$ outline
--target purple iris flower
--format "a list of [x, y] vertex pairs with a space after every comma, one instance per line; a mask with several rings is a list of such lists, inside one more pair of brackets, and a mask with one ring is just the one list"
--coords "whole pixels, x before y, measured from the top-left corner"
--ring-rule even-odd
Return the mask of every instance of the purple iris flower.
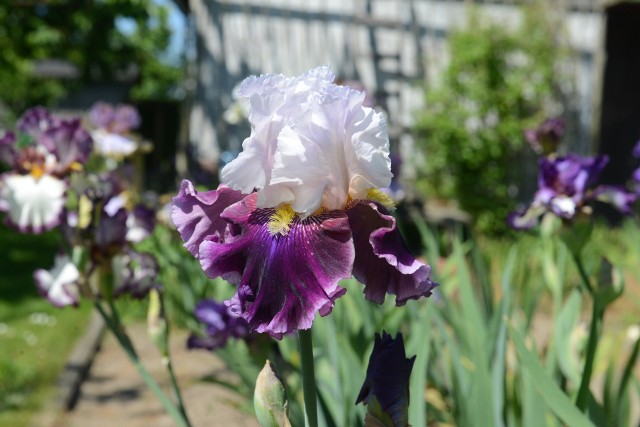
[[130, 105], [122, 104], [115, 107], [105, 102], [97, 102], [92, 108], [89, 114], [89, 118], [96, 129], [92, 132], [92, 136], [95, 141], [96, 151], [105, 156], [119, 158], [128, 156], [134, 153], [140, 147], [137, 138], [131, 136], [132, 131], [140, 126], [141, 118], [136, 108]]
[[269, 74], [245, 79], [238, 93], [250, 100], [252, 133], [244, 142], [242, 153], [220, 171], [223, 184], [216, 190], [198, 193], [190, 181], [183, 181], [179, 193], [173, 200], [172, 218], [189, 252], [199, 259], [206, 274], [211, 278], [222, 277], [237, 286], [237, 292], [229, 303], [249, 324], [252, 330], [278, 338], [293, 331], [310, 328], [317, 311], [323, 316], [331, 313], [335, 300], [347, 292], [337, 282], [352, 275], [365, 285], [365, 298], [381, 304], [387, 293], [396, 295], [396, 305], [404, 305], [407, 300], [429, 295], [437, 284], [430, 279], [431, 267], [420, 262], [409, 253], [389, 211], [393, 202], [379, 189], [390, 186], [391, 177], [388, 139], [384, 116], [363, 105], [364, 93], [333, 84], [334, 77], [328, 67], [320, 67], [294, 78]]
[[230, 338], [246, 338], [249, 334], [249, 325], [244, 319], [234, 312], [226, 304], [210, 299], [200, 301], [196, 306], [195, 315], [198, 320], [206, 326], [205, 330], [206, 336], [191, 335], [188, 339], [187, 343], [187, 347], [191, 349], [196, 348], [202, 348], [213, 350], [225, 346], [227, 342]]
[[550, 212], [566, 220], [570, 220], [584, 209], [590, 202], [597, 201], [608, 203], [624, 213], [629, 213], [635, 197], [620, 187], [603, 185], [594, 187], [601, 172], [608, 162], [608, 157], [603, 155], [592, 157], [583, 157], [573, 154], [565, 156], [539, 159], [539, 167], [538, 190], [535, 195], [534, 200], [527, 209], [511, 213], [508, 219], [511, 226], [516, 229], [527, 229], [536, 225], [540, 216], [546, 212]]
[[380, 404], [383, 414], [370, 414], [376, 417], [390, 417], [394, 427], [408, 427], [408, 409], [410, 397], [409, 390], [409, 381], [416, 355], [407, 360], [406, 356], [402, 334], [398, 333], [395, 339], [383, 330], [382, 336], [376, 333], [373, 351], [370, 357], [365, 380], [356, 400], [356, 404], [363, 402], [368, 406], [373, 398]]
[[58, 225], [66, 199], [67, 183], [65, 179], [71, 172], [81, 170], [91, 151], [93, 144], [90, 134], [83, 128], [79, 119], [63, 119], [50, 114], [44, 107], [36, 107], [29, 110], [18, 120], [16, 132], [6, 132], [0, 139], [0, 160], [6, 163], [12, 170], [0, 176], [0, 210], [7, 212], [6, 222], [24, 232], [40, 233]]
[[564, 134], [565, 126], [565, 120], [559, 117], [548, 118], [536, 128], [525, 130], [525, 138], [536, 152], [547, 155], [556, 152], [558, 146]]

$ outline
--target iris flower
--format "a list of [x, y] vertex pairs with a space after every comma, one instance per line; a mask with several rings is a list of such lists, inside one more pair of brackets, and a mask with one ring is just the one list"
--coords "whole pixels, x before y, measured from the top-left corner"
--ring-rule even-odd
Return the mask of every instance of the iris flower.
[[206, 336], [204, 337], [192, 335], [188, 338], [187, 347], [191, 349], [196, 348], [202, 348], [213, 350], [225, 346], [227, 342], [230, 338], [244, 338], [248, 336], [249, 332], [249, 326], [246, 321], [237, 314], [231, 311], [229, 307], [223, 303], [210, 299], [200, 301], [196, 306], [195, 315], [198, 320], [206, 326], [205, 330]]
[[390, 213], [390, 199], [378, 189], [389, 186], [391, 179], [388, 138], [384, 116], [363, 105], [364, 93], [333, 83], [334, 76], [328, 67], [319, 67], [297, 77], [268, 74], [250, 77], [241, 84], [239, 95], [249, 99], [251, 134], [243, 143], [243, 152], [221, 170], [222, 183], [216, 190], [200, 192], [186, 179], [173, 201], [172, 218], [189, 252], [200, 260], [201, 266], [210, 278], [221, 277], [237, 286], [237, 293], [226, 303], [248, 322], [252, 330], [279, 338], [293, 331], [310, 328], [317, 312], [324, 316], [331, 312], [335, 301], [346, 292], [337, 282], [352, 275], [365, 285], [365, 298], [381, 304], [387, 293], [396, 295], [396, 305], [402, 305], [408, 300], [430, 295], [436, 284], [430, 278], [430, 268], [409, 253]]
[[131, 136], [131, 131], [139, 127], [141, 119], [137, 110], [132, 105], [119, 105], [114, 108], [112, 105], [104, 102], [97, 102], [92, 108], [89, 114], [90, 121], [97, 128], [92, 132], [92, 136], [95, 141], [97, 152], [108, 157], [125, 157], [134, 153], [138, 148], [139, 144], [136, 139]]
[[635, 196], [622, 188], [615, 186], [603, 185], [595, 186], [601, 172], [608, 162], [608, 156], [583, 157], [573, 154], [559, 157], [545, 157], [540, 159], [539, 167], [538, 190], [535, 195], [534, 200], [528, 208], [524, 210], [513, 212], [508, 219], [511, 226], [516, 229], [527, 229], [536, 225], [539, 217], [545, 213], [550, 212], [565, 220], [570, 220], [583, 211], [588, 210], [588, 205], [595, 201], [608, 203], [623, 213], [630, 213], [632, 204], [635, 200]]
[[10, 171], [0, 175], [0, 210], [7, 212], [6, 222], [24, 232], [40, 233], [56, 226], [65, 203], [67, 186], [66, 177], [70, 172], [80, 170], [90, 154], [92, 147], [92, 141], [89, 133], [82, 127], [79, 119], [62, 119], [50, 114], [45, 108], [36, 107], [27, 111], [18, 122], [16, 132], [5, 132], [0, 138], [0, 159], [10, 167]]

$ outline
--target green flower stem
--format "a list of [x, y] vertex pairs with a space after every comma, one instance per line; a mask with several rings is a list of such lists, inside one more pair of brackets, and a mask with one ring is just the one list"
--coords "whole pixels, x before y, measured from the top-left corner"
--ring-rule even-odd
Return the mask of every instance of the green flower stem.
[[604, 311], [600, 306], [597, 299], [593, 298], [592, 305], [592, 316], [589, 333], [589, 337], [587, 345], [587, 351], [582, 376], [581, 382], [576, 401], [576, 406], [583, 412], [587, 409], [590, 393], [589, 389], [597, 347], [601, 330]]
[[591, 284], [591, 282], [584, 268], [580, 255], [572, 252], [573, 258], [579, 273], [582, 280], [583, 285], [586, 289], [593, 299], [595, 299], [594, 290]]
[[574, 253], [573, 257], [581, 277], [582, 281], [590, 296], [592, 301], [592, 312], [587, 349], [582, 375], [581, 382], [576, 400], [576, 406], [583, 412], [587, 409], [590, 392], [589, 388], [592, 375], [594, 362], [602, 326], [604, 311], [605, 307], [601, 307], [599, 300], [592, 286], [581, 259], [579, 255]]
[[302, 383], [303, 387], [305, 410], [305, 425], [308, 427], [318, 427], [317, 414], [317, 402], [313, 350], [311, 329], [307, 330], [299, 330], [298, 335], [301, 357]]
[[94, 304], [107, 326], [114, 335], [123, 349], [134, 365], [138, 372], [149, 388], [156, 396], [162, 405], [178, 427], [192, 427], [187, 419], [176, 407], [162, 390], [157, 383], [142, 364], [128, 337], [122, 331], [118, 321], [111, 317], [97, 300]]
[[[170, 378], [170, 382], [178, 404], [178, 408], [181, 413], [183, 417], [187, 422], [187, 424], [190, 424], [189, 421], [181, 391], [177, 381], [177, 378], [174, 371], [168, 342], [169, 340], [169, 325], [167, 322], [167, 325], [164, 339], [166, 340], [167, 346], [166, 344], [167, 352], [166, 357], [163, 358], [163, 361], [166, 365], [168, 373]], [[161, 312], [165, 314], [164, 300], [162, 295], [160, 295], [159, 299], [161, 307]]]

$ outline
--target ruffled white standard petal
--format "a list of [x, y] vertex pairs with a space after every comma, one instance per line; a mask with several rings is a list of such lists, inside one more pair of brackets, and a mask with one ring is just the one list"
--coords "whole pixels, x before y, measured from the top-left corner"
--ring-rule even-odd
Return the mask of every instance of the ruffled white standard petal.
[[258, 77], [252, 76], [243, 81], [238, 92], [239, 96], [248, 98], [250, 105], [249, 119], [253, 132], [243, 143], [243, 150], [237, 158], [225, 166], [221, 172], [222, 182], [234, 189], [247, 194], [256, 189], [262, 190], [258, 202], [260, 206], [273, 206], [274, 201], [283, 198], [279, 195], [273, 196], [267, 187], [270, 182], [278, 136], [284, 127], [295, 124], [299, 117], [304, 116], [312, 105], [319, 103], [326, 94], [326, 89], [334, 79], [329, 67], [318, 67], [300, 76], [291, 78], [281, 75], [265, 74]]
[[384, 116], [361, 105], [365, 94], [341, 87], [337, 97], [326, 97], [327, 102], [314, 107], [312, 112], [296, 123], [295, 128], [286, 128], [280, 133], [270, 184], [275, 188], [288, 188], [294, 195], [293, 209], [305, 216], [310, 215], [321, 206], [327, 209], [343, 209], [349, 199], [364, 199], [371, 188], [387, 187], [390, 183], [392, 175], [390, 171], [389, 144]]
[[246, 194], [258, 189], [258, 207], [274, 207], [281, 203], [291, 203], [295, 211], [305, 217], [322, 207], [328, 209], [343, 209], [349, 199], [364, 199], [369, 189], [389, 186], [391, 178], [388, 137], [384, 117], [370, 108], [363, 107], [364, 93], [333, 84], [333, 75], [328, 67], [318, 67], [298, 77], [290, 78], [280, 75], [266, 75], [248, 78], [240, 87], [239, 94], [248, 98], [251, 106], [250, 120], [253, 134], [243, 142], [243, 152], [221, 171], [222, 182]]
[[104, 129], [100, 128], [92, 132], [92, 136], [94, 141], [94, 147], [97, 153], [107, 156], [118, 157], [125, 157], [130, 155], [135, 152], [138, 147], [138, 143], [134, 140], [119, 134], [108, 132]]
[[65, 196], [66, 184], [61, 180], [49, 175], [44, 175], [37, 179], [31, 175], [5, 174], [0, 184], [0, 197], [3, 201], [2, 206], [7, 212], [7, 220], [22, 231], [38, 233], [49, 230], [58, 224], [60, 220], [60, 214], [65, 202]]
[[79, 291], [77, 282], [80, 277], [80, 274], [76, 266], [71, 261], [67, 255], [56, 256], [54, 266], [51, 270], [38, 269], [34, 273], [34, 278], [39, 292], [51, 302], [54, 306], [61, 307], [71, 305], [77, 305], [79, 300]]

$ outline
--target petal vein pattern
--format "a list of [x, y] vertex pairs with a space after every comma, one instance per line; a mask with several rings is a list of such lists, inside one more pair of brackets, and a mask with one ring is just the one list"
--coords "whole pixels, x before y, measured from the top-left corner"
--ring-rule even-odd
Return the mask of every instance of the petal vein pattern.
[[309, 329], [317, 311], [326, 316], [331, 310], [335, 300], [346, 291], [338, 285], [339, 280], [350, 276], [355, 254], [347, 217], [343, 212], [331, 212], [304, 219], [297, 218], [286, 235], [272, 235], [268, 229], [268, 223], [274, 209], [256, 209], [257, 194], [255, 193], [225, 210], [222, 216], [244, 228], [243, 234], [229, 243], [206, 239], [200, 247], [199, 258], [203, 268], [209, 277], [222, 277], [239, 285], [235, 299], [243, 316], [255, 331], [268, 333], [276, 337], [300, 329]]

